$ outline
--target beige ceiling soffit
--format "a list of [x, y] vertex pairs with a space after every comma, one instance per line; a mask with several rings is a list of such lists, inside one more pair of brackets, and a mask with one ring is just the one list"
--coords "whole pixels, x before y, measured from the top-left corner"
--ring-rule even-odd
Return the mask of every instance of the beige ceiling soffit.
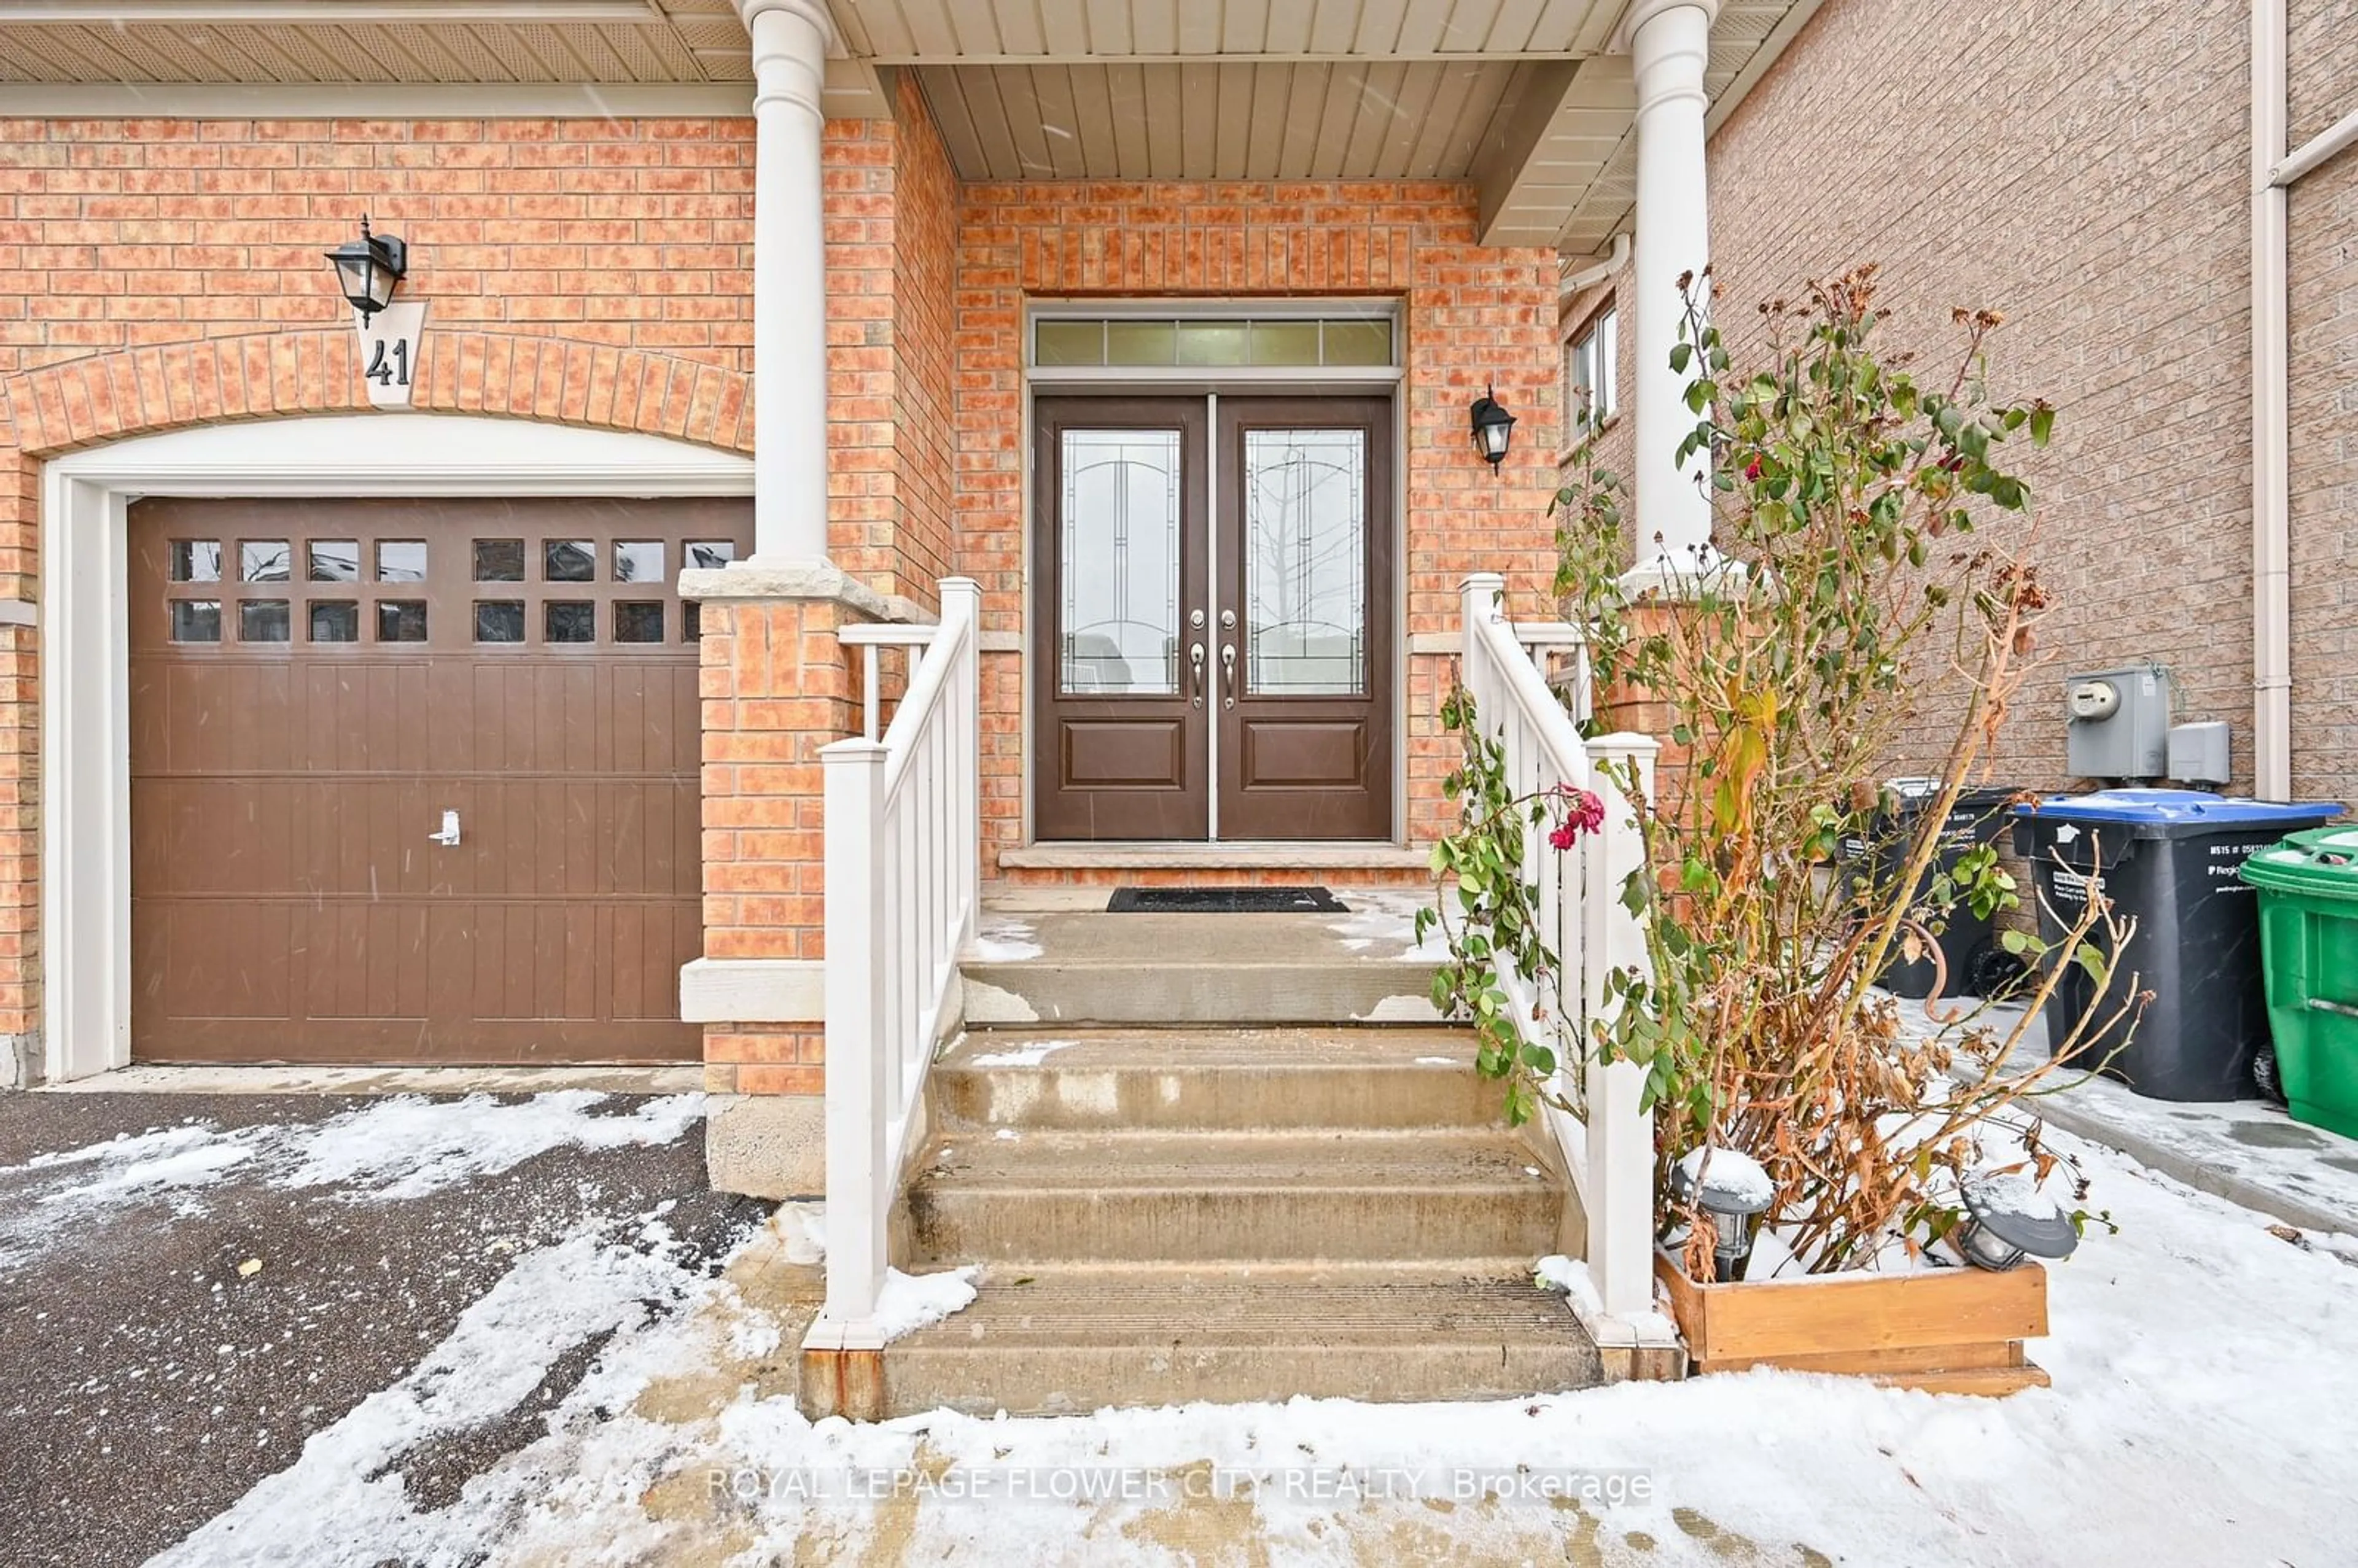
[[894, 94], [892, 70], [862, 59], [831, 58], [827, 60], [823, 89], [824, 113], [828, 119], [889, 119], [894, 116]]
[[1210, 65], [1229, 64], [1453, 64], [1479, 65], [1526, 62], [1567, 62], [1590, 58], [1586, 51], [1395, 50], [1373, 49], [1345, 51], [1223, 51], [1100, 52], [1044, 50], [1035, 53], [928, 53], [879, 54], [869, 58], [877, 65], [1001, 68], [1051, 66], [1168, 64]]
[[333, 26], [447, 21], [482, 24], [639, 23], [660, 26], [669, 19], [652, 0], [17, 0], [0, 19], [11, 24], [207, 23], [220, 25], [307, 25]]
[[1788, 45], [1820, 10], [1823, 0], [1795, 0], [1727, 87], [1714, 100], [1705, 115], [1705, 136], [1710, 137], [1730, 117], [1754, 86], [1778, 60]]
[[252, 85], [160, 83], [145, 84], [0, 85], [0, 117], [91, 119], [131, 118], [243, 119], [609, 119], [742, 117], [752, 114], [752, 83], [626, 85], [622, 84], [333, 83]]
[[1574, 64], [1559, 62], [1528, 67], [1519, 75], [1512, 103], [1507, 106], [1471, 168], [1479, 198], [1480, 243], [1486, 245], [1557, 245], [1574, 206], [1566, 192], [1575, 185], [1585, 187], [1595, 168], [1566, 165], [1563, 143], [1573, 139], [1572, 129], [1583, 116], [1612, 112], [1612, 100], [1598, 91], [1615, 61], [1599, 58]]

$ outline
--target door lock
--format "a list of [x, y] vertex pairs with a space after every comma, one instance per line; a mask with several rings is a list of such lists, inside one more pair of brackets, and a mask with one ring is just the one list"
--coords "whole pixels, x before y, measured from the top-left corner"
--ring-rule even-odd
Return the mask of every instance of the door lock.
[[441, 815], [441, 829], [428, 835], [429, 841], [447, 847], [457, 847], [461, 841], [461, 831], [460, 815], [456, 809], [445, 809]]

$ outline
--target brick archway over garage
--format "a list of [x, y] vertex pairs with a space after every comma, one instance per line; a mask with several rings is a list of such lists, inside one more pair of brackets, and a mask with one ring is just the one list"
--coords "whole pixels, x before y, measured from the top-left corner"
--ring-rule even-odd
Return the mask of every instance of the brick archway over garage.
[[[43, 367], [0, 379], [0, 391], [18, 452], [41, 460], [105, 440], [200, 425], [288, 415], [368, 411], [352, 330], [340, 328], [222, 339], [102, 354]], [[428, 320], [414, 400], [419, 410], [502, 416], [667, 437], [737, 451], [751, 451], [751, 378], [688, 359], [565, 340], [469, 331], [435, 332]]]

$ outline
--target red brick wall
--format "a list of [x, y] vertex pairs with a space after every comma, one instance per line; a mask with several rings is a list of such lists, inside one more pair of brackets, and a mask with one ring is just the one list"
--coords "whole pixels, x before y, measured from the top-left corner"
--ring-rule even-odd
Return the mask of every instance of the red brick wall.
[[[700, 688], [703, 704], [702, 819], [704, 955], [711, 958], [817, 959], [823, 956], [824, 903], [823, 767], [818, 749], [858, 728], [851, 663], [835, 633], [847, 618], [835, 602], [708, 601], [702, 606]], [[824, 1031], [730, 1022], [706, 1026], [706, 1087], [715, 1092], [817, 1094], [823, 1092]]]
[[895, 243], [895, 389], [893, 416], [899, 455], [896, 555], [914, 586], [906, 590], [932, 604], [938, 579], [952, 573], [956, 455], [953, 404], [959, 187], [931, 114], [912, 76], [903, 72], [898, 91]]
[[[838, 565], [880, 590], [933, 604], [950, 554], [949, 323], [956, 182], [924, 98], [904, 80], [895, 121], [831, 122], [824, 149], [829, 257], [830, 548]], [[840, 603], [707, 603], [703, 652], [705, 956], [714, 958], [818, 959], [824, 956], [824, 781], [819, 748], [860, 729], [858, 674], [836, 633], [852, 616]], [[706, 1029], [707, 1088], [725, 1093], [817, 1095], [824, 1090], [825, 1031], [719, 1023]], [[896, 690], [906, 665], [890, 654], [885, 687]]]
[[[1552, 526], [1546, 515], [1558, 435], [1553, 254], [1543, 250], [1478, 248], [1473, 191], [1447, 183], [1071, 183], [968, 186], [959, 232], [957, 386], [958, 566], [983, 584], [986, 628], [1023, 631], [1025, 574], [1022, 330], [1025, 299], [1044, 296], [1399, 296], [1407, 301], [1406, 607], [1409, 633], [1443, 632], [1455, 625], [1457, 582], [1471, 569], [1506, 571], [1520, 615], [1541, 611], [1538, 591], [1552, 567]], [[1005, 654], [986, 660], [986, 874], [1001, 849], [1022, 840], [1023, 745], [1020, 658]], [[1450, 666], [1444, 655], [1411, 658], [1406, 699], [1410, 833], [1420, 841], [1434, 835], [1452, 752], [1434, 718]], [[1467, 430], [1468, 406], [1488, 383], [1522, 419], [1509, 462], [1497, 476], [1474, 454]]]

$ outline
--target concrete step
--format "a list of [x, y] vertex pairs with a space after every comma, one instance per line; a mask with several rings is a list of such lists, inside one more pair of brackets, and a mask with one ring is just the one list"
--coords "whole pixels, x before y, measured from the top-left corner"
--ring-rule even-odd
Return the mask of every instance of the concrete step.
[[988, 1267], [968, 1309], [892, 1344], [886, 1379], [889, 1414], [914, 1413], [941, 1405], [972, 1413], [1051, 1414], [1195, 1401], [1279, 1400], [1299, 1395], [1390, 1401], [1504, 1398], [1593, 1386], [1604, 1377], [1598, 1355], [1562, 1296], [1537, 1289], [1522, 1265], [1500, 1260], [1453, 1268], [1117, 1268], [1007, 1263]]
[[969, 1026], [1032, 1025], [1271, 1026], [1438, 1022], [1429, 996], [1434, 956], [1414, 947], [1403, 917], [1386, 910], [1345, 914], [1260, 914], [1047, 913], [1000, 918], [963, 962], [965, 1011]]
[[969, 1032], [934, 1066], [928, 1080], [939, 1126], [947, 1136], [1007, 1128], [1026, 1130], [1487, 1128], [1502, 1125], [1502, 1090], [1474, 1070], [1476, 1043], [1470, 1031], [1449, 1028], [1072, 1030], [1035, 1029]]
[[936, 1264], [1011, 1260], [1190, 1263], [1215, 1260], [1413, 1260], [1476, 1256], [1534, 1258], [1556, 1249], [1563, 1195], [1528, 1148], [1504, 1130], [1212, 1132], [1020, 1132], [1005, 1130], [944, 1138], [913, 1184], [905, 1204], [907, 1255]]

